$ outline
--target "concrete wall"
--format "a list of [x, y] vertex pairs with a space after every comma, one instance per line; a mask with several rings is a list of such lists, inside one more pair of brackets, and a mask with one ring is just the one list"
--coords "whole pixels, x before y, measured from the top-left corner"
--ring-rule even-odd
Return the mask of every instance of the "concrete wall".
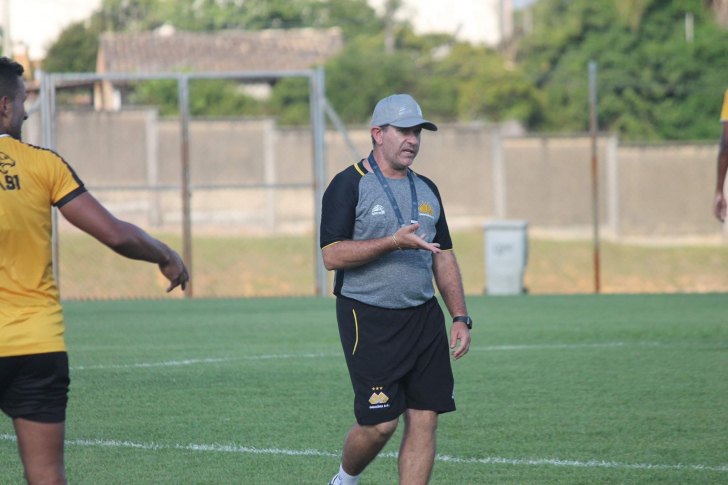
[[[590, 139], [586, 136], [504, 138], [491, 126], [440, 125], [439, 132], [423, 132], [421, 149], [413, 170], [433, 179], [439, 186], [452, 227], [477, 227], [486, 220], [496, 218], [525, 219], [533, 226], [549, 229], [587, 229], [591, 223]], [[309, 128], [277, 128], [271, 119], [237, 120], [194, 120], [190, 126], [190, 159], [191, 181], [195, 188], [192, 200], [193, 222], [226, 230], [234, 227], [270, 230], [313, 230], [313, 190], [309, 187], [270, 189], [229, 187], [247, 184], [313, 184], [312, 139]], [[178, 224], [181, 219], [180, 182], [180, 130], [178, 120], [158, 119], [155, 110], [133, 110], [116, 113], [90, 112], [61, 112], [58, 116], [58, 150], [97, 196], [113, 210], [138, 222], [153, 225]], [[717, 144], [705, 143], [620, 145], [615, 137], [601, 137], [598, 142], [600, 220], [606, 235], [627, 236], [720, 235], [721, 227], [711, 216], [712, 187], [714, 183]], [[329, 179], [357, 160], [339, 132], [327, 132], [327, 174]], [[372, 149], [368, 127], [352, 127], [349, 134], [362, 158]], [[166, 190], [104, 190], [109, 187], [166, 186]]]

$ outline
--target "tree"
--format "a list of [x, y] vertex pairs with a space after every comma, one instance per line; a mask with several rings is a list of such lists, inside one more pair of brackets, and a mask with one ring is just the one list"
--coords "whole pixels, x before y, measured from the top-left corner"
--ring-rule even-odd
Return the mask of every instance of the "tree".
[[[585, 0], [543, 0], [535, 6], [536, 23], [532, 37], [524, 42], [519, 59], [532, 82], [544, 93], [545, 115], [535, 128], [550, 131], [586, 131], [589, 125], [588, 114], [587, 63], [593, 59], [598, 62], [599, 118], [600, 129], [619, 132], [629, 139], [715, 139], [719, 134], [717, 119], [721, 97], [727, 87], [722, 72], [728, 52], [728, 33], [720, 29], [713, 13], [701, 0], [639, 1], [616, 0], [600, 2]], [[684, 23], [686, 11], [695, 15], [695, 39], [692, 43], [685, 40]]]
[[99, 42], [98, 31], [86, 26], [85, 22], [78, 22], [69, 26], [60, 34], [59, 38], [49, 49], [42, 68], [48, 72], [95, 72]]

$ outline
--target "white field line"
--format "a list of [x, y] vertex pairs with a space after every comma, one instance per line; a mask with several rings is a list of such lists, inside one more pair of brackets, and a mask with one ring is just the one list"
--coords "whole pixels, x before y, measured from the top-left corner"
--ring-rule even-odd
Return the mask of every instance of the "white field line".
[[[275, 360], [290, 359], [336, 357], [342, 355], [339, 353], [304, 353], [300, 354], [277, 354], [230, 358], [211, 358], [191, 359], [146, 363], [76, 366], [70, 367], [72, 371], [89, 370], [122, 369], [138, 368], [167, 367], [226, 362], [244, 360], [264, 360], [268, 359]], [[470, 347], [470, 351], [502, 351], [525, 350], [566, 349], [597, 348], [625, 347], [630, 346], [659, 346], [660, 342], [614, 342], [610, 343], [576, 344], [511, 345], [501, 346]]]
[[115, 369], [145, 368], [156, 367], [179, 366], [198, 364], [217, 363], [244, 360], [289, 359], [304, 358], [317, 358], [338, 356], [338, 353], [305, 353], [303, 354], [277, 354], [229, 358], [214, 358], [188, 359], [176, 361], [170, 361], [147, 363], [123, 364], [94, 365], [86, 366], [76, 366], [70, 367], [70, 370], [92, 370]]
[[477, 346], [469, 348], [472, 351], [500, 351], [523, 350], [565, 349], [609, 348], [618, 347], [643, 346], [658, 346], [662, 343], [651, 341], [644, 341], [642, 342], [621, 342], [601, 343], [563, 344], [544, 344], [522, 345], [490, 346]]
[[[436, 461], [455, 463], [491, 465], [495, 464], [535, 466], [541, 466], [545, 465], [590, 468], [647, 469], [686, 470], [728, 472], [728, 466], [711, 466], [696, 464], [676, 464], [672, 465], [662, 464], [636, 463], [636, 464], [599, 460], [580, 461], [553, 459], [510, 459], [498, 457], [476, 458], [461, 458], [444, 455], [436, 455]], [[168, 450], [201, 451], [275, 455], [302, 456], [340, 457], [340, 452], [330, 452], [311, 449], [293, 450], [277, 448], [261, 448], [241, 446], [234, 444], [229, 445], [213, 444], [194, 444], [184, 445], [176, 444], [136, 443], [127, 441], [105, 440], [83, 440], [78, 439], [65, 441], [66, 446], [133, 448], [147, 450]], [[0, 440], [9, 441], [16, 441], [16, 437], [12, 435], [0, 434]], [[398, 458], [398, 453], [381, 453], [379, 457], [390, 458]]]

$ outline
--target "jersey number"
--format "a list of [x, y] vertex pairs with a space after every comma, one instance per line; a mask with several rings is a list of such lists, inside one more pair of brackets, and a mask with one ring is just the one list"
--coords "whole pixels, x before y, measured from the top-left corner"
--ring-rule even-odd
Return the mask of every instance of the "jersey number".
[[0, 187], [7, 190], [20, 190], [21, 187], [18, 175], [12, 176], [8, 174], [5, 178], [5, 185], [0, 184]]

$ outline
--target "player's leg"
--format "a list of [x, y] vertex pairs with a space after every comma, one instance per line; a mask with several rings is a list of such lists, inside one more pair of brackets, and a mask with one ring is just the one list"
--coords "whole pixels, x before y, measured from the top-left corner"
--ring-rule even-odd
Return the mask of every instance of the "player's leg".
[[342, 467], [347, 474], [354, 476], [361, 474], [364, 470], [374, 459], [383, 448], [396, 430], [398, 423], [398, 419], [370, 426], [363, 426], [356, 423], [349, 431], [346, 438], [342, 455]]
[[64, 423], [40, 423], [17, 417], [13, 422], [17, 438], [20, 457], [24, 467], [26, 479], [30, 485], [66, 485], [63, 455], [63, 448], [65, 427]]
[[422, 330], [418, 340], [416, 364], [402, 381], [407, 401], [407, 408], [404, 414], [404, 430], [399, 459], [400, 483], [404, 485], [427, 484], [432, 471], [436, 448], [436, 433], [439, 414], [455, 411], [454, 392], [454, 381], [450, 362], [449, 345], [443, 312], [434, 298], [419, 308], [418, 325]]
[[428, 483], [432, 471], [436, 449], [436, 432], [438, 420], [438, 415], [435, 411], [407, 409], [404, 415], [404, 432], [400, 448], [398, 465], [401, 485], [424, 485]]
[[0, 409], [13, 419], [13, 423], [18, 441], [18, 447], [26, 478], [30, 485], [66, 484], [63, 462], [63, 447], [67, 399], [70, 380], [69, 375], [68, 359], [65, 351], [12, 357], [7, 358], [6, 363], [11, 364], [1, 368], [11, 371], [11, 376], [2, 387], [3, 392], [0, 398]]
[[337, 300], [337, 317], [342, 345], [354, 392], [354, 412], [357, 423], [349, 431], [345, 440], [340, 473], [331, 483], [357, 483], [358, 476], [376, 457], [396, 430], [399, 419], [406, 409], [406, 401], [399, 380], [414, 363], [415, 358], [410, 350], [412, 339], [402, 331], [403, 312], [376, 307], [340, 296]]

